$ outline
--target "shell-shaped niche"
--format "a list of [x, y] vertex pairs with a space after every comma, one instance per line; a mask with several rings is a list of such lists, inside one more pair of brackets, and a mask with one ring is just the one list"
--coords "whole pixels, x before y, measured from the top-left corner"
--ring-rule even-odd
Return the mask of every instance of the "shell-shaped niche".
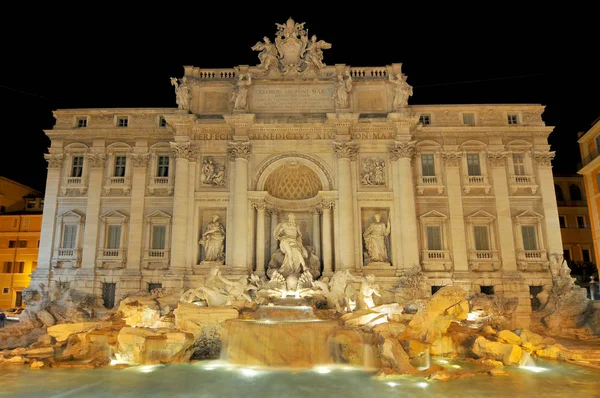
[[317, 174], [308, 167], [298, 162], [290, 162], [281, 166], [271, 173], [266, 182], [264, 188], [270, 195], [276, 198], [290, 200], [299, 200], [313, 198], [323, 189], [322, 184]]

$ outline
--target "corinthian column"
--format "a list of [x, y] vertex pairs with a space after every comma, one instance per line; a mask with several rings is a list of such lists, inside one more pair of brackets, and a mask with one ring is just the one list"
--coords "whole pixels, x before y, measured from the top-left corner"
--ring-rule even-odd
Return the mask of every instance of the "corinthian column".
[[351, 141], [346, 141], [342, 142], [333, 142], [334, 151], [337, 158], [338, 174], [338, 189], [339, 219], [337, 224], [339, 229], [340, 257], [339, 265], [338, 269], [348, 269], [350, 270], [354, 268], [355, 251], [354, 218], [354, 198], [352, 186], [351, 169], [351, 160], [356, 160], [358, 152], [358, 148], [357, 144]]
[[557, 206], [551, 162], [555, 155], [555, 152], [534, 152], [533, 157], [537, 166], [540, 191], [542, 198], [542, 202], [544, 210], [544, 222], [546, 230], [548, 254], [557, 254], [562, 255], [563, 251], [562, 244], [562, 239], [560, 229]]
[[510, 206], [506, 168], [508, 152], [488, 152], [488, 157], [491, 167], [491, 173], [494, 190], [496, 209], [496, 218], [498, 225], [500, 245], [500, 252], [503, 271], [517, 271], [511, 211]]
[[416, 141], [396, 141], [390, 149], [390, 156], [392, 160], [396, 162], [398, 184], [393, 187], [394, 191], [394, 204], [398, 206], [401, 231], [402, 237], [401, 237], [403, 252], [403, 268], [412, 268], [419, 265], [419, 255], [417, 242], [418, 234], [415, 204], [414, 184], [413, 182], [411, 161], [415, 153]]
[[249, 158], [251, 151], [249, 141], [228, 142], [228, 152], [230, 157], [234, 159], [235, 163], [235, 174], [233, 192], [233, 222], [234, 238], [232, 266], [236, 270], [240, 272], [246, 272], [247, 266], [246, 262], [248, 218], [247, 187], [248, 181], [247, 171]]
[[332, 262], [332, 236], [331, 219], [332, 209], [334, 206], [334, 202], [324, 202], [322, 207], [323, 219], [322, 237], [323, 243], [322, 250], [323, 272], [323, 276], [329, 276], [333, 275]]
[[175, 159], [175, 176], [174, 189], [173, 212], [173, 221], [171, 239], [171, 270], [183, 273], [186, 265], [186, 249], [187, 245], [192, 243], [187, 241], [188, 217], [188, 197], [189, 183], [188, 178], [191, 143], [189, 142], [171, 142], [172, 155]]
[[269, 237], [270, 235], [270, 250], [269, 257], [276, 251], [278, 247], [277, 246], [278, 242], [275, 238], [274, 236], [274, 232], [278, 223], [278, 217], [279, 209], [275, 207], [270, 207], [268, 210], [270, 215], [270, 219], [271, 223]]
[[263, 201], [252, 203], [253, 210], [254, 208], [257, 212], [256, 225], [256, 269], [255, 273], [258, 275], [265, 275], [265, 253], [266, 249], [265, 244], [265, 215], [266, 205]]
[[321, 254], [321, 245], [320, 222], [320, 214], [322, 209], [320, 205], [310, 208], [312, 215], [312, 245], [315, 250], [315, 255], [320, 258]]

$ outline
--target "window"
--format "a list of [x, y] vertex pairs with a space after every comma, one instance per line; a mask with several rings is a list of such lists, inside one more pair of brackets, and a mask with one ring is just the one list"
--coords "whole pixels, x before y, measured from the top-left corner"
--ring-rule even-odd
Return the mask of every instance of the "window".
[[127, 127], [128, 125], [128, 117], [118, 117], [117, 120], [117, 127]]
[[566, 228], [566, 220], [565, 216], [559, 215], [559, 222], [560, 228]]
[[473, 228], [475, 243], [475, 249], [479, 251], [486, 251], [490, 250], [488, 230], [488, 226], [474, 226]]
[[8, 247], [11, 248], [16, 248], [17, 246], [17, 241], [15, 240], [9, 240]]
[[524, 250], [530, 250], [534, 251], [538, 249], [537, 243], [536, 232], [536, 227], [529, 225], [522, 225], [521, 228], [523, 242], [523, 246]]
[[77, 128], [83, 128], [87, 127], [87, 118], [78, 118], [77, 121]]
[[577, 222], [578, 228], [586, 228], [585, 221], [585, 217], [583, 216], [577, 216]]
[[114, 171], [114, 176], [117, 177], [123, 177], [125, 176], [126, 164], [126, 156], [116, 156], [115, 158]]
[[159, 123], [159, 127], [166, 127], [167, 125], [166, 119], [162, 116], [160, 116]]
[[422, 154], [421, 156], [422, 174], [424, 176], [435, 176], [434, 155], [432, 154]]
[[106, 247], [108, 249], [120, 249], [121, 243], [121, 225], [109, 225], [108, 228]]
[[102, 297], [104, 305], [107, 308], [113, 308], [115, 304], [116, 287], [116, 283], [108, 283], [104, 282], [106, 283], [102, 283]]
[[430, 125], [431, 123], [431, 118], [429, 114], [421, 114], [419, 118], [419, 123], [422, 125]]
[[494, 286], [480, 286], [480, 292], [485, 294], [488, 295], [494, 295]]
[[162, 283], [148, 283], [148, 291], [151, 292], [156, 289], [161, 289], [162, 287]]
[[23, 240], [18, 240], [17, 243], [17, 247], [20, 248], [26, 248], [27, 246], [27, 241]]
[[166, 225], [152, 225], [152, 238], [151, 249], [158, 250], [164, 250], [166, 241]]
[[[555, 184], [554, 186], [555, 190], [556, 200], [559, 201], [564, 201], [564, 198], [562, 190], [559, 186]], [[598, 175], [600, 176], [600, 172]]]
[[77, 225], [64, 225], [63, 228], [63, 233], [62, 248], [69, 248], [71, 249], [76, 248], [77, 234]]
[[538, 310], [541, 306], [541, 301], [537, 298], [538, 294], [542, 292], [543, 288], [542, 286], [531, 286], [529, 287], [531, 303], [532, 310]]
[[12, 273], [12, 262], [4, 262], [3, 265], [2, 269], [2, 273]]
[[29, 218], [25, 218], [24, 223], [24, 228], [28, 228], [29, 226], [30, 220]]
[[35, 208], [35, 199], [27, 199], [26, 206], [27, 209], [31, 209]]
[[25, 267], [25, 262], [24, 262], [20, 261], [22, 262], [17, 262], [13, 271], [13, 273], [24, 273]]
[[427, 236], [427, 246], [428, 250], [442, 250], [441, 239], [441, 228], [438, 226], [426, 226]]
[[4, 287], [3, 290], [3, 294], [9, 294], [10, 288], [6, 287]]
[[525, 175], [525, 154], [523, 153], [514, 153], [512, 154], [514, 170], [514, 174], [518, 176], [521, 175]]
[[157, 166], [158, 164], [157, 172], [157, 176], [160, 177], [167, 177], [169, 173], [169, 157], [167, 156], [158, 156]]
[[582, 199], [581, 191], [579, 187], [580, 186], [574, 185], [576, 184], [571, 184], [569, 188], [570, 198], [573, 201], [581, 201]]
[[480, 176], [481, 174], [480, 158], [479, 154], [467, 154], [467, 159], [468, 175], [471, 176]]
[[508, 114], [508, 124], [510, 125], [514, 125], [518, 124], [518, 115], [516, 114]]
[[5, 213], [6, 209], [5, 206], [1, 205], [3, 206], [0, 206], [0, 214], [1, 214]]
[[463, 114], [463, 124], [468, 125], [475, 125], [475, 118], [474, 114], [470, 113], [467, 113]]
[[83, 163], [84, 159], [83, 156], [73, 156], [72, 159], [71, 177], [80, 177], [82, 176], [83, 168]]
[[589, 263], [590, 261], [590, 251], [587, 249], [582, 249], [582, 258], [583, 262]]
[[568, 249], [564, 249], [563, 252], [563, 258], [568, 261], [571, 260], [570, 250]]
[[37, 246], [39, 249], [40, 244], [40, 240], [37, 240]]

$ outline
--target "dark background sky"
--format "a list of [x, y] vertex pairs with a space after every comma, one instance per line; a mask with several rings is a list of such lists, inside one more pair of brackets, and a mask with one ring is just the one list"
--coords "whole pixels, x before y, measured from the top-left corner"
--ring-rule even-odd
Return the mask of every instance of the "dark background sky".
[[[222, 67], [258, 63], [257, 53], [249, 49], [265, 35], [274, 40], [275, 22], [284, 23], [290, 15], [298, 22], [306, 22], [309, 33], [332, 44], [332, 49], [325, 51], [324, 62], [329, 65], [342, 63], [353, 66], [382, 66], [399, 62], [415, 91], [408, 104], [429, 104], [530, 103], [546, 105], [543, 120], [555, 129], [548, 139], [556, 153], [554, 173], [576, 173], [579, 160], [576, 132], [587, 131], [600, 115], [600, 70], [592, 60], [599, 52], [600, 34], [588, 17], [593, 10], [563, 4], [556, 8], [547, 4], [542, 8], [516, 3], [488, 3], [458, 4], [362, 2], [356, 6], [346, 3], [299, 3], [297, 7], [276, 6], [266, 2], [238, 6], [232, 2], [147, 4], [135, 11], [127, 9], [125, 3], [111, 3], [80, 4], [71, 8], [25, 4], [23, 9], [5, 10], [0, 35], [2, 39], [0, 66], [0, 105], [3, 112], [0, 151], [0, 174], [41, 190], [45, 189], [46, 165], [43, 156], [50, 144], [43, 130], [53, 127], [52, 110], [63, 108], [175, 107], [175, 96], [169, 78], [183, 76], [183, 66]], [[323, 9], [338, 4], [336, 12]]]

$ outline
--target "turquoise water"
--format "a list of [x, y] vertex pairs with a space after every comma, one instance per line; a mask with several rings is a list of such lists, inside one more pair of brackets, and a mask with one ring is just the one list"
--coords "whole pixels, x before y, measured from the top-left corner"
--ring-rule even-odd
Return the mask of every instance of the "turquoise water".
[[[494, 376], [480, 375], [468, 378], [445, 381], [428, 381], [421, 377], [400, 376], [384, 379], [374, 378], [370, 372], [349, 367], [319, 368], [294, 372], [286, 371], [271, 371], [231, 366], [219, 361], [200, 361], [195, 363], [130, 367], [122, 369], [111, 368], [89, 369], [44, 369], [34, 370], [18, 365], [0, 365], [0, 396], [15, 397], [190, 397], [297, 398], [327, 398], [430, 397], [492, 398], [497, 397], [540, 397], [544, 398], [578, 396], [589, 398], [600, 397], [600, 371], [568, 364], [538, 360], [535, 368], [505, 368], [509, 376]], [[453, 362], [448, 369], [468, 368], [468, 363]]]

